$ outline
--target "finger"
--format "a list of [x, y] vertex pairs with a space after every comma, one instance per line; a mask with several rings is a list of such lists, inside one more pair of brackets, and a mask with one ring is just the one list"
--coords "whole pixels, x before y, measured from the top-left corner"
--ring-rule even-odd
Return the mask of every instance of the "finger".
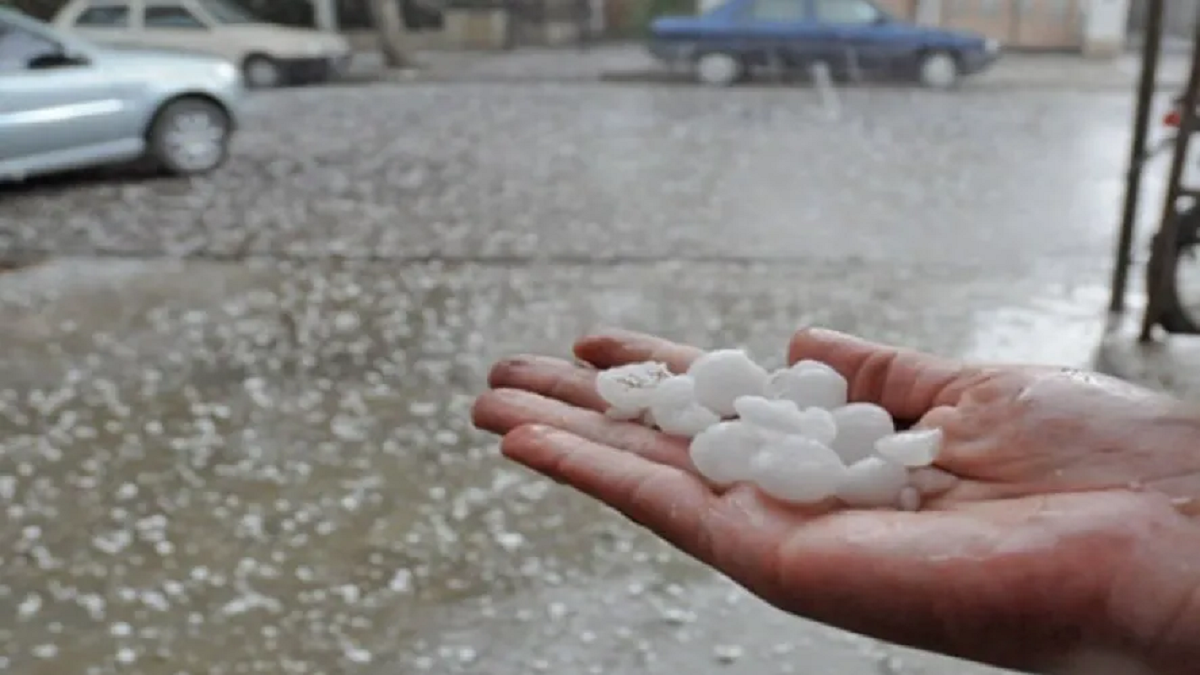
[[615, 421], [596, 411], [577, 407], [537, 394], [515, 389], [498, 389], [483, 394], [476, 401], [472, 411], [473, 423], [480, 428], [503, 436], [522, 426], [533, 424], [556, 428], [591, 441], [640, 456], [650, 461], [693, 472], [686, 440], [668, 436], [636, 423]]
[[579, 366], [557, 358], [532, 355], [520, 355], [503, 359], [495, 364], [489, 374], [489, 386], [494, 389], [521, 389], [565, 402], [571, 405], [601, 411], [611, 407], [596, 393], [595, 380], [597, 371]]
[[526, 425], [517, 428], [505, 436], [500, 449], [506, 456], [548, 477], [571, 486], [611, 506], [632, 520], [646, 527], [683, 551], [704, 561], [712, 559], [704, 541], [703, 517], [712, 507], [716, 498], [698, 478], [684, 471], [557, 429], [540, 425]]
[[636, 362], [657, 361], [665, 363], [672, 372], [684, 373], [692, 362], [703, 353], [702, 349], [677, 343], [651, 335], [619, 329], [608, 329], [597, 333], [580, 338], [574, 345], [574, 352], [577, 357], [601, 369], [605, 369]]
[[821, 361], [833, 367], [848, 380], [850, 400], [876, 403], [889, 411], [894, 417], [912, 419], [920, 417], [933, 407], [941, 405], [953, 405], [971, 383], [976, 371], [955, 361], [909, 350], [880, 345], [838, 332], [822, 329], [807, 329], [798, 332], [792, 339], [789, 349], [789, 363], [807, 359]]

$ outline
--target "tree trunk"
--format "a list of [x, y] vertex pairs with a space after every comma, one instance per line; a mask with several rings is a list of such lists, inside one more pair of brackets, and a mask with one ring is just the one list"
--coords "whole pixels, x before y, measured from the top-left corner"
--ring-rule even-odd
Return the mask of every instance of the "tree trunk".
[[416, 65], [408, 49], [407, 30], [400, 9], [399, 0], [369, 0], [368, 4], [373, 22], [378, 34], [380, 48], [386, 65], [395, 68], [410, 68]]

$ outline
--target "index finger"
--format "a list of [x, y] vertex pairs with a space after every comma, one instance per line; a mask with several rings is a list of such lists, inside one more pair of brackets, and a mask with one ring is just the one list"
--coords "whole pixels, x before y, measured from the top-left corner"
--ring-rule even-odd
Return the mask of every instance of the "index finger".
[[696, 347], [681, 344], [652, 335], [620, 329], [607, 329], [578, 339], [574, 346], [575, 356], [600, 369], [605, 369], [638, 362], [657, 361], [664, 363], [673, 373], [683, 373], [704, 351]]
[[823, 329], [812, 328], [799, 331], [793, 337], [789, 346], [788, 363], [809, 359], [824, 362], [839, 372], [849, 383], [848, 393], [851, 401], [869, 402], [882, 406], [897, 418], [915, 420], [936, 406], [955, 405], [978, 371], [955, 361], [915, 351], [878, 344], [839, 332]]

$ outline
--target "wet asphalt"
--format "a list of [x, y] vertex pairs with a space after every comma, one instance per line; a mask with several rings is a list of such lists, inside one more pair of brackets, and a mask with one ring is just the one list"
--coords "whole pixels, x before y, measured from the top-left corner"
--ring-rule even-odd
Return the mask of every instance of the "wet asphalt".
[[[799, 325], [817, 324], [965, 358], [1086, 364], [1097, 341], [1122, 186], [1131, 95], [1113, 92], [925, 92], [900, 88], [858, 88], [825, 95], [809, 89], [749, 87], [728, 91], [643, 86], [473, 83], [319, 88], [256, 95], [228, 166], [211, 177], [180, 182], [122, 173], [68, 177], [0, 188], [0, 254], [53, 260], [0, 278], [0, 669], [16, 674], [449, 673], [793, 673], [843, 675], [995, 672], [812, 626], [771, 609], [604, 509], [499, 459], [492, 439], [470, 428], [467, 412], [492, 360], [515, 350], [565, 355], [572, 337], [603, 324], [640, 328], [706, 346], [744, 346], [766, 363], [780, 363], [787, 337]], [[1161, 182], [1150, 179], [1145, 213], [1152, 215]]]

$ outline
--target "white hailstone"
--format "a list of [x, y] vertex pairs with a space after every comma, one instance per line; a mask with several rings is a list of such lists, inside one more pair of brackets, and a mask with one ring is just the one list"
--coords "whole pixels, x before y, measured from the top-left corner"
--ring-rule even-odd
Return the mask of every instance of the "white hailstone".
[[799, 434], [804, 433], [800, 411], [793, 402], [786, 400], [773, 400], [760, 396], [747, 395], [738, 397], [733, 403], [735, 411], [739, 418], [747, 423], [764, 430], [785, 434]]
[[829, 411], [823, 408], [814, 407], [803, 410], [799, 413], [800, 433], [809, 438], [828, 447], [835, 441], [840, 432], [835, 419]]
[[910, 486], [906, 486], [901, 491], [898, 498], [898, 507], [900, 510], [914, 512], [919, 510], [921, 505], [921, 496], [918, 490], [914, 487]]
[[918, 429], [899, 433], [879, 439], [875, 444], [875, 451], [881, 457], [897, 464], [912, 468], [924, 467], [932, 465], [940, 452], [943, 436], [942, 430], [938, 428], [931, 429]]
[[679, 436], [691, 437], [720, 421], [717, 415], [696, 402], [695, 393], [695, 384], [692, 378], [686, 375], [678, 375], [662, 380], [651, 394], [649, 410], [657, 426], [666, 433]]
[[630, 364], [613, 368], [600, 372], [596, 379], [596, 391], [612, 407], [622, 410], [645, 409], [650, 405], [651, 395], [661, 381], [672, 376], [665, 364], [655, 362], [643, 362]]
[[815, 407], [831, 410], [844, 406], [847, 402], [848, 384], [845, 378], [828, 366], [818, 367], [809, 364], [816, 363], [803, 361], [787, 369], [778, 370], [769, 377], [765, 392], [771, 398], [792, 400], [802, 410]]
[[877, 441], [896, 432], [894, 422], [890, 414], [880, 406], [869, 403], [852, 403], [836, 409], [832, 412], [837, 428], [837, 435], [831, 446], [842, 458], [849, 465], [872, 455]]
[[695, 381], [689, 375], [674, 375], [664, 379], [651, 391], [646, 407], [656, 412], [656, 418], [658, 412], [685, 408], [697, 402], [695, 391]]
[[740, 421], [717, 422], [694, 437], [689, 448], [689, 453], [693, 464], [702, 477], [715, 484], [722, 486], [751, 479], [750, 464], [762, 442], [762, 437], [750, 424]]
[[866, 508], [875, 507], [894, 506], [907, 483], [908, 472], [903, 466], [890, 462], [879, 457], [869, 457], [855, 463], [848, 468], [841, 483], [836, 490], [837, 498], [849, 506]]
[[752, 360], [742, 349], [724, 349], [709, 352], [698, 358], [689, 369], [687, 373], [695, 379], [695, 395], [700, 404], [722, 417], [735, 415], [734, 402], [740, 396], [754, 395], [759, 396], [764, 394], [769, 375], [766, 370]]
[[771, 439], [756, 455], [751, 463], [751, 479], [765, 493], [781, 501], [800, 504], [812, 504], [820, 502], [833, 495], [845, 476], [846, 469], [837, 454], [827, 447], [811, 439], [796, 434]]
[[695, 402], [684, 408], [672, 409], [655, 412], [655, 418], [659, 429], [670, 435], [691, 438], [722, 421], [715, 413]]

